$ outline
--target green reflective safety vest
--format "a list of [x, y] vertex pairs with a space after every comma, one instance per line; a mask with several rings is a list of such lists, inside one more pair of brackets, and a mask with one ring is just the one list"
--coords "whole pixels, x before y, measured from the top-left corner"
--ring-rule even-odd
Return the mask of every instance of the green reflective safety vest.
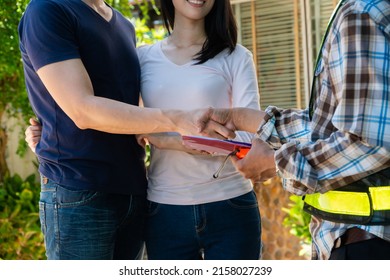
[[304, 202], [304, 210], [314, 216], [327, 220], [335, 222], [356, 224], [373, 225], [390, 225], [390, 167], [351, 184], [333, 191], [329, 191], [323, 194], [317, 193], [305, 195], [303, 198]]

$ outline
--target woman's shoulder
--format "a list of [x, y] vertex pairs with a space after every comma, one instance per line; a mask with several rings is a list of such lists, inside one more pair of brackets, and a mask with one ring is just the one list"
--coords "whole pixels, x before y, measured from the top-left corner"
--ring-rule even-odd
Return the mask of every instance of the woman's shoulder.
[[147, 55], [148, 54], [155, 49], [160, 42], [156, 42], [158, 43], [150, 44], [145, 44], [137, 47], [137, 51], [139, 59], [141, 59]]
[[240, 44], [236, 44], [236, 45], [233, 51], [231, 51], [227, 48], [222, 51], [219, 55], [226, 57], [239, 57], [252, 56], [252, 52], [244, 46]]
[[145, 45], [141, 45], [137, 47], [137, 50], [138, 54], [142, 54], [150, 50], [150, 48], [155, 44], [143, 44]]
[[252, 52], [244, 46], [240, 44], [236, 44], [235, 50], [232, 52], [234, 53], [238, 56], [252, 56]]
[[232, 64], [240, 63], [249, 59], [253, 59], [253, 56], [251, 51], [242, 45], [241, 44], [237, 44], [232, 52], [229, 51], [229, 49], [225, 49], [223, 52], [218, 55], [221, 59], [225, 60], [228, 63], [234, 63]]

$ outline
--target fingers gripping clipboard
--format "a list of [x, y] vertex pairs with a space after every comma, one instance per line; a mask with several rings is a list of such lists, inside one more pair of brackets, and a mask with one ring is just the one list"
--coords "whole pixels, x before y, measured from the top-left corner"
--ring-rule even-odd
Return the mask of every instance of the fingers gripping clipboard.
[[212, 175], [214, 179], [218, 178], [229, 157], [234, 155], [241, 159], [244, 158], [247, 153], [251, 147], [250, 143], [241, 142], [229, 140], [222, 140], [213, 138], [193, 136], [182, 136], [183, 141], [184, 145], [190, 148], [201, 151], [205, 151], [213, 155], [222, 155], [226, 156], [226, 157], [219, 169]]
[[183, 141], [185, 146], [197, 150], [201, 151], [205, 151], [211, 154], [216, 155], [229, 155], [231, 154], [236, 156], [241, 159], [247, 154], [251, 147], [250, 143], [234, 141], [232, 140], [222, 140], [213, 138], [196, 136], [182, 136]]

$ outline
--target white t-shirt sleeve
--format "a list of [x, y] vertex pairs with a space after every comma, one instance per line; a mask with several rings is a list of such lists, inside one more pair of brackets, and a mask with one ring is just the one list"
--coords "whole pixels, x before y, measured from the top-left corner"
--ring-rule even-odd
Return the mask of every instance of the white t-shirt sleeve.
[[[243, 107], [255, 109], [260, 109], [259, 96], [258, 84], [256, 70], [252, 53], [248, 49], [238, 44], [234, 52], [238, 52], [232, 58], [230, 68], [232, 72], [232, 107]], [[236, 133], [237, 136], [235, 140], [239, 141], [248, 142], [250, 143], [254, 135], [251, 133], [240, 131]]]

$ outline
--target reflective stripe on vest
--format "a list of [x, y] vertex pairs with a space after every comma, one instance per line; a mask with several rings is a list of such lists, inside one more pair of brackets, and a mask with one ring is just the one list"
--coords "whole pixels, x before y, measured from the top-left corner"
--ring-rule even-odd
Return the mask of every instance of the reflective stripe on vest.
[[[364, 192], [332, 191], [327, 192], [323, 194], [318, 193], [305, 195], [304, 202], [321, 211], [337, 214], [364, 216], [368, 216], [372, 215], [371, 210], [375, 211], [390, 210], [390, 186], [383, 186], [379, 187], [369, 187], [369, 194]], [[372, 209], [370, 203], [370, 199], [372, 203]]]

